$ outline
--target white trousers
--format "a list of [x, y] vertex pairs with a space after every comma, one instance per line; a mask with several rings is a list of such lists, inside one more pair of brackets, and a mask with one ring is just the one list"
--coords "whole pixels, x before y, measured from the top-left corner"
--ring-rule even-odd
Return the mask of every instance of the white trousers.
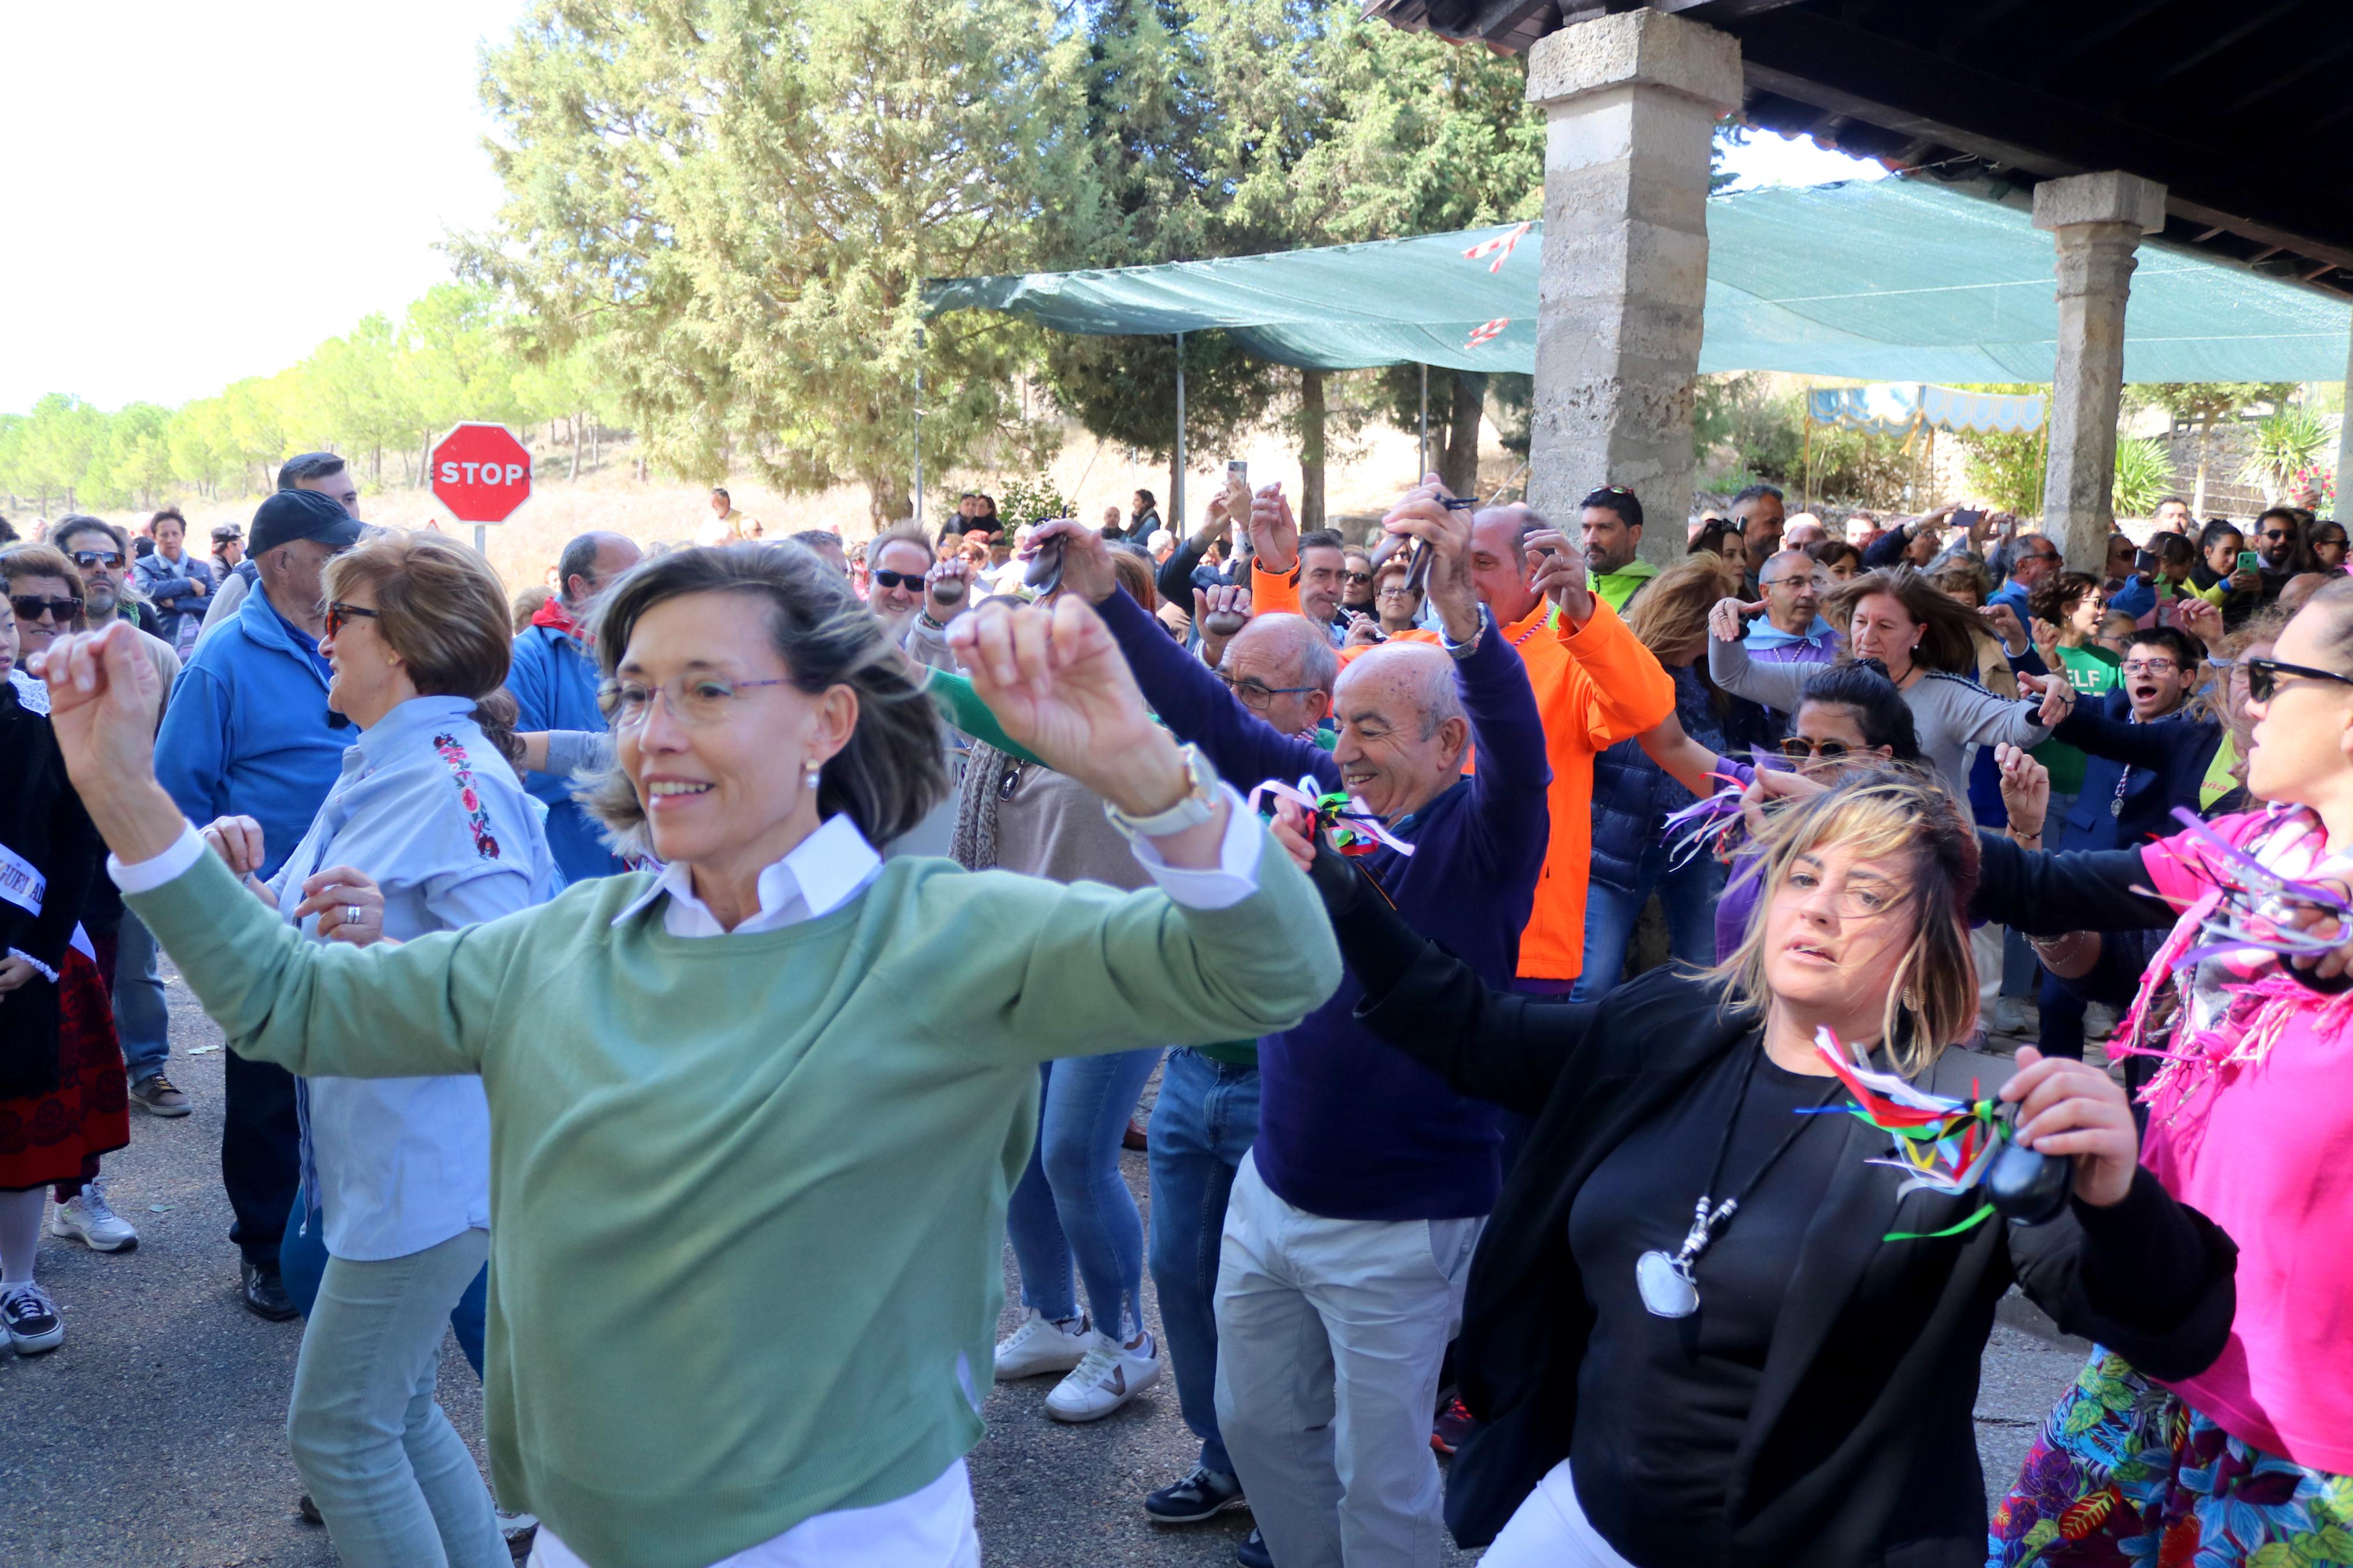
[[1574, 1489], [1569, 1461], [1564, 1459], [1545, 1476], [1512, 1516], [1481, 1560], [1481, 1568], [1632, 1568], [1593, 1528], [1583, 1512]]
[[1220, 1431], [1272, 1557], [1284, 1568], [1428, 1568], [1443, 1554], [1442, 1482], [1429, 1441], [1444, 1347], [1459, 1330], [1465, 1275], [1483, 1219], [1371, 1221], [1329, 1219], [1295, 1208], [1271, 1193], [1246, 1156], [1232, 1184], [1222, 1237], [1215, 1311], [1219, 1338], [1215, 1397]]

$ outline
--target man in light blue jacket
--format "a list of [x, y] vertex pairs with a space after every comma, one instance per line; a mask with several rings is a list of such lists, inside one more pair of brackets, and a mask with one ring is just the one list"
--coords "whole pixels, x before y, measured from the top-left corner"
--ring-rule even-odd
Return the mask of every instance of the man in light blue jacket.
[[[605, 731], [607, 723], [596, 700], [600, 677], [586, 627], [595, 602], [607, 586], [642, 558], [638, 545], [620, 534], [599, 531], [582, 534], [567, 543], [557, 563], [562, 591], [541, 606], [531, 625], [516, 638], [507, 688], [520, 708], [517, 731]], [[529, 794], [547, 805], [546, 839], [567, 882], [616, 874], [627, 868], [605, 845], [599, 829], [573, 797], [573, 782], [566, 773], [529, 772], [522, 778]]]
[[[347, 721], [327, 710], [330, 667], [317, 647], [323, 626], [322, 572], [329, 558], [358, 542], [363, 528], [338, 502], [314, 490], [288, 489], [267, 497], [253, 517], [248, 537], [260, 587], [239, 605], [235, 621], [200, 642], [182, 675], [157, 741], [157, 775], [185, 815], [199, 826], [225, 815], [252, 816], [264, 829], [264, 877], [271, 876], [303, 837], [341, 770], [343, 752], [354, 738]], [[275, 1065], [244, 1059], [232, 1049], [226, 1059], [222, 1171], [236, 1218], [229, 1236], [242, 1253], [241, 1294], [248, 1310], [273, 1321], [296, 1316], [280, 1279], [279, 1247], [298, 1181], [298, 1135], [292, 1076]]]

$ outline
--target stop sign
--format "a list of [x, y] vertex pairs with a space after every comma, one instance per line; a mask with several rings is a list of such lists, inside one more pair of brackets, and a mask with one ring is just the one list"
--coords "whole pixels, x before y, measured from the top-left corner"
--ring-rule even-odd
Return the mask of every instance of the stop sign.
[[532, 460], [529, 452], [511, 431], [501, 425], [470, 422], [459, 424], [432, 448], [429, 463], [432, 491], [458, 521], [478, 524], [502, 523], [532, 493]]

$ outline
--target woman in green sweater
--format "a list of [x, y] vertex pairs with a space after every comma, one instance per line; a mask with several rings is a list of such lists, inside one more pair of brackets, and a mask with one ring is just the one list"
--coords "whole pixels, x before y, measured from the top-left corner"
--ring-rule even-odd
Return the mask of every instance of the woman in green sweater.
[[64, 640], [45, 660], [58, 741], [125, 891], [240, 1053], [309, 1075], [481, 1074], [492, 1117], [492, 1258], [484, 1391], [496, 1490], [543, 1521], [535, 1560], [553, 1568], [701, 1568], [765, 1545], [761, 1561], [958, 1568], [978, 1562], [962, 1456], [977, 1439], [1000, 1296], [1003, 1215], [1036, 1128], [1039, 1061], [1075, 1054], [1246, 1037], [1290, 1026], [1336, 988], [1337, 954], [1312, 890], [1236, 797], [1152, 722], [1108, 634], [1083, 603], [965, 616], [959, 650], [1011, 739], [1105, 798], [1159, 887], [1130, 893], [875, 856], [946, 787], [932, 705], [846, 585], [792, 547], [746, 544], [680, 552], [643, 564], [611, 590], [597, 640], [618, 752], [596, 807], [664, 868], [586, 882], [539, 909], [391, 948], [307, 945], [242, 893], [153, 780], [153, 673], [122, 632]]

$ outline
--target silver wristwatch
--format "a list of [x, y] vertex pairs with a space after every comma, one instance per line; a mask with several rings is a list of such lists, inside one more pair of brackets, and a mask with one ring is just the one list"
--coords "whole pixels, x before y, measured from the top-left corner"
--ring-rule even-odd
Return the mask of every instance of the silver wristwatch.
[[1197, 745], [1187, 743], [1178, 749], [1189, 773], [1189, 791], [1169, 808], [1145, 817], [1130, 816], [1107, 801], [1104, 805], [1105, 816], [1113, 826], [1129, 838], [1166, 837], [1208, 822], [1213, 814], [1219, 777]]

